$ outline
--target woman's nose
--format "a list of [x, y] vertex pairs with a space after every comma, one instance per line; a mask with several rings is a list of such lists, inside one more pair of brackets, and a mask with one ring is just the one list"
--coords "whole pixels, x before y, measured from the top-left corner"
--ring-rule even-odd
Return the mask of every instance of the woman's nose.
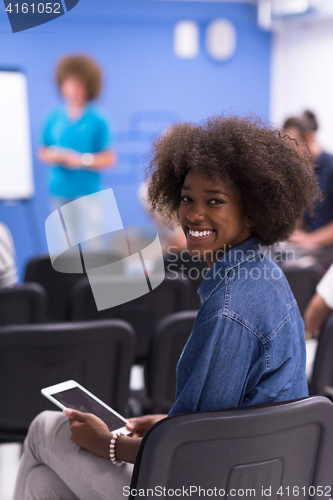
[[187, 215], [188, 220], [189, 220], [192, 222], [201, 221], [205, 219], [205, 213], [203, 209], [204, 208], [199, 205], [193, 205]]

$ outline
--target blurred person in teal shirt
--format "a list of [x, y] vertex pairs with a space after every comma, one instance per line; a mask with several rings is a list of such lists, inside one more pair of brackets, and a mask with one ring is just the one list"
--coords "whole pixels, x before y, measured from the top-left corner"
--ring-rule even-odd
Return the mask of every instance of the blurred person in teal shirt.
[[[114, 143], [114, 135], [106, 117], [92, 102], [99, 96], [102, 84], [101, 70], [93, 60], [85, 56], [75, 55], [65, 57], [58, 63], [56, 71], [56, 82], [64, 103], [49, 114], [44, 126], [42, 136], [42, 145], [38, 152], [39, 158], [51, 167], [48, 173], [48, 182], [51, 210], [55, 210], [68, 203], [80, 197], [97, 193], [101, 188], [101, 170], [114, 166], [116, 162], [116, 155], [113, 149]], [[89, 239], [89, 228], [102, 223], [103, 210], [98, 197], [91, 197], [87, 199], [85, 213], [73, 214], [81, 241]]]

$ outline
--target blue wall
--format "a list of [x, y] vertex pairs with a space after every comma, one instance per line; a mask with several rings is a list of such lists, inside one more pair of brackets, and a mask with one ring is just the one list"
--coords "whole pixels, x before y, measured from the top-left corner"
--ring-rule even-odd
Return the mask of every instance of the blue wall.
[[[104, 187], [113, 187], [124, 225], [150, 224], [137, 202], [136, 190], [143, 177], [144, 155], [149, 149], [151, 138], [167, 124], [177, 120], [199, 120], [210, 115], [225, 112], [256, 112], [265, 118], [269, 117], [269, 85], [271, 40], [269, 34], [259, 31], [256, 25], [256, 8], [247, 3], [146, 1], [142, 0], [81, 0], [75, 8], [65, 15], [49, 23], [33, 29], [12, 34], [2, 1], [0, 7], [0, 67], [20, 67], [26, 72], [28, 79], [33, 147], [37, 147], [42, 123], [47, 111], [60, 101], [52, 79], [56, 61], [66, 53], [85, 53], [95, 58], [103, 68], [106, 83], [99, 104], [111, 116], [117, 135], [119, 162], [117, 168], [104, 175]], [[11, 228], [16, 246], [21, 274], [26, 261], [35, 254], [46, 251], [44, 224], [48, 211], [45, 181], [45, 167], [34, 157], [36, 194], [32, 201], [8, 206], [0, 203], [0, 218]], [[237, 51], [228, 62], [218, 63], [210, 59], [204, 48], [205, 29], [212, 20], [222, 17], [234, 22], [237, 32]], [[173, 52], [173, 31], [175, 23], [181, 20], [196, 20], [200, 28], [200, 55], [191, 61], [178, 59]], [[35, 221], [38, 231], [34, 233]]]

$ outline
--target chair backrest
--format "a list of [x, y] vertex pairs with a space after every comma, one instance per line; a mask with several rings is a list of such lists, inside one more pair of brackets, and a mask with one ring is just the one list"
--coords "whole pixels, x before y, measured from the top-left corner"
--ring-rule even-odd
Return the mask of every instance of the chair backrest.
[[155, 333], [152, 338], [151, 349], [148, 357], [146, 373], [147, 392], [149, 397], [152, 402], [153, 413], [168, 413], [175, 400], [176, 376], [176, 370], [177, 364], [183, 349], [191, 333], [192, 328], [198, 311], [183, 311], [166, 316], [158, 325]]
[[[76, 284], [82, 280], [87, 281], [87, 277], [86, 272], [80, 272], [82, 269], [81, 261], [78, 262], [78, 255], [68, 255], [62, 259], [62, 267], [69, 270], [73, 270], [73, 272], [64, 273], [56, 271], [52, 266], [49, 255], [39, 255], [28, 262], [26, 268], [24, 282], [36, 282], [43, 286], [47, 291], [49, 300], [48, 315], [50, 320], [58, 322], [67, 321], [69, 316], [69, 303], [73, 288]], [[110, 252], [97, 252], [88, 254], [84, 257], [92, 268], [95, 262], [96, 268], [112, 261], [117, 260], [119, 267], [119, 274], [123, 271], [123, 263], [120, 257]]]
[[44, 288], [40, 285], [36, 283], [27, 283], [16, 287], [0, 289], [0, 327], [7, 325], [40, 323], [46, 320], [47, 304], [47, 294]]
[[300, 497], [305, 500], [331, 494], [331, 483], [333, 467], [333, 405], [328, 399], [321, 397], [314, 397], [296, 401], [261, 407], [250, 407], [231, 410], [195, 413], [171, 417], [157, 423], [145, 436], [138, 453], [132, 478], [131, 489], [149, 491], [149, 497], [158, 499], [161, 489], [166, 488], [166, 496], [191, 496], [191, 498], [202, 498], [202, 496], [271, 498], [278, 499], [283, 496]]
[[135, 348], [135, 335], [131, 326], [123, 321], [113, 320], [70, 324], [47, 324], [31, 326], [20, 326], [0, 328], [0, 441], [5, 439], [6, 435], [17, 435], [23, 437], [32, 419], [41, 411], [47, 409], [57, 409], [40, 394], [41, 388], [70, 379], [74, 379], [116, 410], [123, 414], [128, 399], [130, 370], [132, 365]]
[[327, 395], [326, 387], [329, 386], [333, 387], [333, 318], [333, 314], [330, 314], [323, 326], [320, 333], [314, 362], [310, 385], [311, 393], [317, 395]]
[[[123, 304], [99, 311], [97, 309], [92, 291], [88, 282], [79, 282], [73, 291], [70, 319], [73, 321], [92, 320], [110, 318], [115, 318], [122, 319], [129, 322], [133, 327], [137, 336], [136, 361], [143, 362], [146, 358], [148, 354], [151, 339], [158, 323], [162, 318], [174, 312], [187, 309], [188, 291], [187, 284], [178, 278], [176, 279], [166, 279], [157, 287], [150, 292], [143, 295]], [[115, 292], [121, 296], [125, 296], [124, 287], [136, 287], [141, 282], [137, 278], [127, 279], [114, 277], [109, 279]]]
[[324, 269], [317, 263], [305, 268], [301, 267], [293, 266], [288, 263], [281, 263], [281, 267], [289, 283], [291, 289], [297, 302], [301, 315], [303, 316], [306, 308], [314, 294], [316, 293], [316, 287], [323, 275]]

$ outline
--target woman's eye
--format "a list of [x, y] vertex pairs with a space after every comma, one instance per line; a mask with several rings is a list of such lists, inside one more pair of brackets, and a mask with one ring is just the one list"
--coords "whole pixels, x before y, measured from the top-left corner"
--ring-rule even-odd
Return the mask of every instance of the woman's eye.
[[224, 202], [224, 201], [219, 199], [211, 199], [210, 201], [209, 199], [209, 204], [216, 205], [225, 203]]
[[191, 198], [187, 196], [181, 196], [181, 201], [184, 202], [190, 202], [191, 200]]

